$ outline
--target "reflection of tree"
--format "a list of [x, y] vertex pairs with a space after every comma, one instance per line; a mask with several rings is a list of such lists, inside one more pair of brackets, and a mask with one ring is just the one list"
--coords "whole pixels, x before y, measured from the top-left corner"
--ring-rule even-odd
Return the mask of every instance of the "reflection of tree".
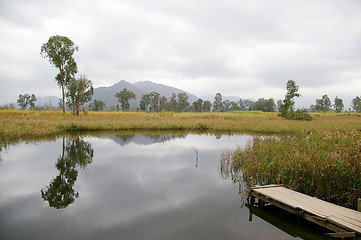
[[59, 209], [64, 208], [75, 201], [75, 199], [79, 197], [79, 193], [74, 191], [73, 187], [77, 179], [78, 173], [76, 166], [78, 165], [83, 168], [92, 162], [94, 152], [90, 143], [85, 142], [78, 137], [74, 140], [68, 140], [65, 147], [65, 140], [63, 137], [63, 148], [62, 153], [57, 160], [56, 167], [61, 173], [49, 183], [49, 186], [44, 187], [41, 191], [42, 198], [49, 202], [49, 206]]
[[124, 134], [122, 135], [117, 135], [117, 137], [118, 137], [125, 143], [129, 140], [133, 139], [135, 135], [136, 134]]

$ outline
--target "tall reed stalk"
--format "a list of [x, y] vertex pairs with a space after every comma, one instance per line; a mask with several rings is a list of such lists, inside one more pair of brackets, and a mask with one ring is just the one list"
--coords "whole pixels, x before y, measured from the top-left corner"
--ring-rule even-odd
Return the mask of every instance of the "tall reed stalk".
[[256, 137], [243, 149], [237, 149], [232, 154], [232, 167], [237, 171], [241, 171], [246, 182], [251, 176], [259, 184], [270, 184], [277, 183], [278, 176], [281, 176], [281, 180], [284, 185], [297, 191], [345, 206], [355, 208], [357, 204], [357, 198], [361, 198], [361, 133], [358, 131], [347, 132], [313, 131], [310, 133], [302, 133], [297, 135], [278, 137]]

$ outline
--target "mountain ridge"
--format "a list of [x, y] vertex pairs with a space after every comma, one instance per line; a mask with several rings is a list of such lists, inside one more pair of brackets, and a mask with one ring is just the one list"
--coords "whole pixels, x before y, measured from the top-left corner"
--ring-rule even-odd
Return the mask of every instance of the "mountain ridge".
[[89, 103], [95, 100], [99, 100], [103, 101], [106, 105], [110, 106], [119, 105], [118, 99], [114, 95], [118, 92], [122, 91], [125, 88], [130, 91], [134, 92], [136, 96], [135, 100], [133, 99], [129, 101], [130, 105], [130, 109], [136, 108], [139, 104], [143, 95], [152, 92], [156, 92], [165, 97], [169, 100], [172, 94], [173, 93], [177, 94], [182, 93], [186, 93], [189, 98], [188, 100], [191, 104], [199, 99], [198, 97], [190, 93], [180, 89], [162, 84], [156, 83], [149, 81], [139, 81], [132, 84], [124, 80], [120, 80], [120, 81], [108, 87], [102, 87], [94, 88], [94, 94], [91, 101]]
[[[143, 95], [152, 92], [156, 92], [165, 97], [169, 100], [173, 93], [177, 94], [181, 93], [185, 93], [189, 96], [188, 100], [190, 104], [191, 104], [199, 99], [208, 100], [213, 103], [215, 95], [211, 95], [203, 96], [200, 98], [186, 91], [167, 85], [145, 80], [146, 81], [139, 81], [134, 83], [130, 83], [125, 80], [121, 80], [110, 86], [103, 86], [94, 88], [94, 94], [91, 100], [84, 106], [86, 107], [95, 100], [100, 100], [104, 102], [108, 107], [119, 105], [118, 99], [114, 96], [116, 93], [121, 91], [125, 88], [130, 91], [134, 92], [136, 96], [135, 100], [133, 99], [129, 101], [130, 105], [130, 109], [134, 109], [139, 106], [140, 101]], [[53, 107], [57, 107], [60, 98], [53, 96], [48, 96], [44, 97], [38, 97], [37, 105], [42, 105], [49, 104], [53, 106]], [[237, 101], [241, 98], [233, 96], [231, 97], [223, 96], [223, 100], [228, 99], [232, 101]]]

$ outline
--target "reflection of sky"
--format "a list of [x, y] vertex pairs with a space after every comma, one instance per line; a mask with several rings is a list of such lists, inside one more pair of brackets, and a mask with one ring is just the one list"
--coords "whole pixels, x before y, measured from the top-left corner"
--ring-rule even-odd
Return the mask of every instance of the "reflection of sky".
[[[20, 144], [9, 149], [8, 153], [4, 155], [4, 162], [0, 170], [0, 183], [2, 187], [0, 198], [0, 239], [54, 239], [83, 237], [87, 239], [245, 239], [270, 239], [289, 238], [285, 234], [255, 217], [252, 223], [248, 223], [248, 209], [241, 207], [237, 188], [230, 181], [221, 178], [218, 171], [220, 154], [224, 149], [230, 149], [244, 145], [249, 136], [223, 136], [219, 139], [210, 135], [188, 135], [184, 138], [174, 138], [166, 142], [143, 145], [132, 142], [123, 146], [109, 139], [88, 137], [83, 140], [92, 144], [94, 151], [93, 162], [83, 170], [79, 170], [79, 176], [74, 188], [80, 194], [79, 198], [65, 209], [57, 210], [50, 207], [40, 197], [40, 190], [59, 174], [55, 164], [62, 150], [62, 140], [37, 144]], [[196, 149], [200, 158], [196, 169]], [[262, 227], [262, 231], [256, 230]]]

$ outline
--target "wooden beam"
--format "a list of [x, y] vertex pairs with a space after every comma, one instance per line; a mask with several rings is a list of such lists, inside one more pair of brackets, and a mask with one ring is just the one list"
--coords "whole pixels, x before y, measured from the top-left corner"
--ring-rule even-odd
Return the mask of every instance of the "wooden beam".
[[356, 237], [356, 233], [354, 232], [338, 232], [334, 233], [326, 233], [326, 235], [334, 238], [354, 238]]
[[303, 218], [314, 223], [324, 227], [332, 231], [337, 232], [343, 232], [346, 230], [344, 229], [334, 225], [333, 224], [328, 222], [327, 219], [323, 219], [319, 217], [309, 214], [305, 212], [301, 209], [298, 209], [290, 207], [280, 202], [274, 200], [258, 193], [253, 191], [252, 190], [251, 195], [264, 201], [281, 208], [285, 210]]

